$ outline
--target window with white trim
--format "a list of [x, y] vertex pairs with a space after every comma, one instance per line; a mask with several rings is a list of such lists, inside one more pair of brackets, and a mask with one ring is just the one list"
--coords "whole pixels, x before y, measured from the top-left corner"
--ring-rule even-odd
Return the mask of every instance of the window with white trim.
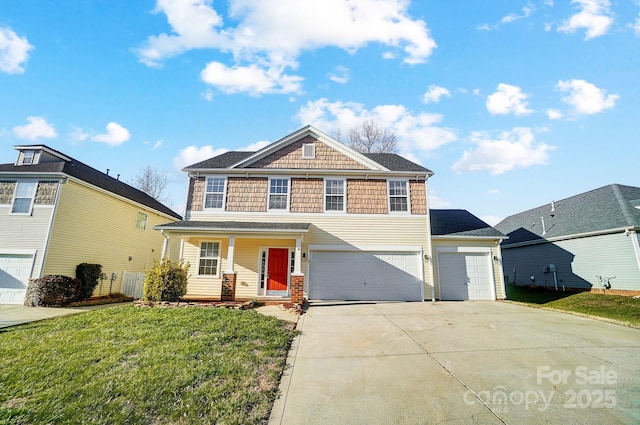
[[26, 150], [22, 152], [22, 156], [21, 165], [30, 165], [34, 163], [35, 155], [35, 151], [33, 150]]
[[142, 212], [138, 212], [137, 215], [136, 219], [135, 228], [141, 230], [146, 230], [148, 218], [148, 214]]
[[36, 181], [19, 181], [16, 185], [14, 193], [14, 197], [11, 212], [13, 214], [30, 214], [32, 210], [38, 182]]
[[206, 182], [204, 200], [204, 209], [222, 209], [224, 206], [224, 199], [226, 178], [222, 177], [207, 177]]
[[215, 276], [219, 276], [220, 252], [220, 242], [201, 242], [199, 251], [198, 270], [198, 275]]
[[345, 211], [345, 180], [335, 179], [325, 179], [325, 211]]
[[283, 178], [274, 178], [269, 180], [269, 186], [268, 209], [271, 210], [288, 210], [289, 198], [289, 179]]
[[408, 212], [408, 207], [409, 203], [408, 196], [408, 181], [392, 180], [388, 181], [389, 204], [389, 208], [390, 212]]

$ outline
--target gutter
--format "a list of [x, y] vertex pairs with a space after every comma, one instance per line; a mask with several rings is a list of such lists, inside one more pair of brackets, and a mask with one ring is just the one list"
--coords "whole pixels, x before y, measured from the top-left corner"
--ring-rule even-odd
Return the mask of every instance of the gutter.
[[193, 169], [185, 168], [181, 171], [187, 172], [190, 177], [196, 177], [213, 173], [221, 175], [239, 176], [252, 176], [257, 177], [275, 175], [286, 175], [294, 177], [301, 176], [307, 177], [311, 175], [320, 177], [329, 175], [344, 176], [359, 176], [363, 178], [370, 178], [374, 177], [385, 178], [392, 176], [421, 179], [426, 179], [434, 174], [433, 172], [417, 171], [396, 171], [374, 170], [322, 170], [324, 169], [312, 170], [305, 169], [304, 173], [299, 169], [253, 169], [250, 171], [247, 169]]

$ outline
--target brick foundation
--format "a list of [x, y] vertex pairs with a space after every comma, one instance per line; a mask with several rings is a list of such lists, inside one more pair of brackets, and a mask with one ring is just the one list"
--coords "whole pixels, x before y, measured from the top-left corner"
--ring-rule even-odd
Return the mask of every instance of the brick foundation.
[[290, 302], [293, 304], [302, 305], [304, 302], [304, 293], [303, 295], [304, 287], [304, 275], [300, 274], [301, 275], [296, 275], [292, 274], [291, 279]]
[[236, 277], [236, 273], [231, 273], [229, 274], [223, 274], [222, 279], [221, 301], [235, 301]]

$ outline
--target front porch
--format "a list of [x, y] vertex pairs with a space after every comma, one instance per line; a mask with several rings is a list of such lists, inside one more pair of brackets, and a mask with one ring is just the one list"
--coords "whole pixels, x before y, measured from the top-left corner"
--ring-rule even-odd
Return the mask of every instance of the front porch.
[[[185, 300], [220, 300], [224, 301], [243, 300], [257, 300], [263, 302], [290, 303], [301, 305], [304, 299], [304, 289], [305, 277], [303, 271], [303, 264], [306, 260], [302, 254], [303, 239], [311, 225], [307, 223], [210, 222], [183, 221], [154, 227], [160, 230], [165, 238], [162, 257], [180, 258], [191, 265]], [[170, 238], [179, 238], [181, 247], [179, 255], [169, 252]]]

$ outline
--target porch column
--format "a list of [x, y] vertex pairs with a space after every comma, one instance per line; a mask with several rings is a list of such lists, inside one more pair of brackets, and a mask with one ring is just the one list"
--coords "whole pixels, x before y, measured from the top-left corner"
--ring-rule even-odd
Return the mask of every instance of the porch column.
[[230, 235], [229, 241], [226, 267], [222, 277], [221, 300], [224, 301], [235, 301], [236, 277], [236, 273], [234, 267], [234, 257], [235, 237]]
[[227, 256], [227, 260], [226, 267], [224, 273], [224, 274], [228, 274], [235, 273], [234, 264], [234, 251], [235, 239], [234, 235], [229, 237], [229, 242]]
[[295, 257], [294, 266], [294, 270], [293, 274], [297, 275], [302, 274], [301, 270], [301, 249], [302, 239], [303, 238], [300, 237], [296, 238]]

